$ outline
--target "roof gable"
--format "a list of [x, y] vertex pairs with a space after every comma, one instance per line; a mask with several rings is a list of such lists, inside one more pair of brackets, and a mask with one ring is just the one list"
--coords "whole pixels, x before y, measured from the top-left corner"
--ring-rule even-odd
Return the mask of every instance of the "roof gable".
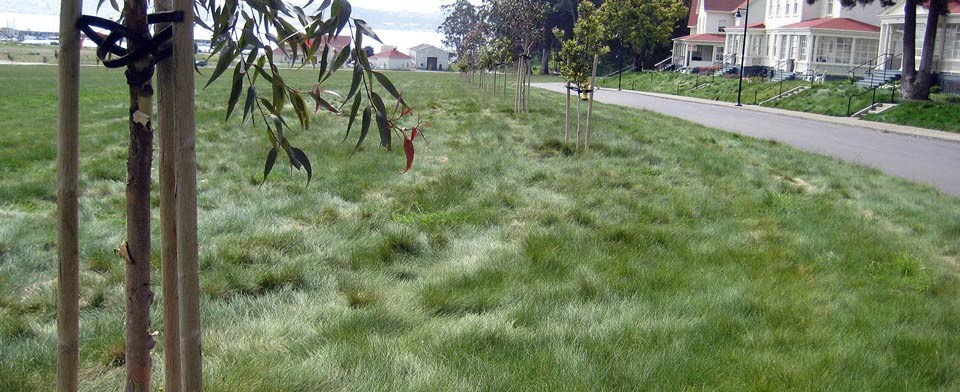
[[392, 51], [386, 52], [381, 52], [374, 55], [369, 58], [372, 59], [377, 59], [384, 58], [389, 59], [412, 60], [412, 57], [402, 53], [395, 49], [390, 50]]
[[693, 27], [697, 25], [698, 17], [698, 11], [700, 4], [700, 0], [692, 0], [690, 7], [688, 18], [688, 27]]
[[870, 32], [880, 32], [880, 27], [852, 19], [846, 18], [819, 18], [782, 26], [782, 28], [798, 28], [821, 29]]
[[704, 0], [704, 10], [709, 11], [732, 12], [745, 4], [745, 0]]

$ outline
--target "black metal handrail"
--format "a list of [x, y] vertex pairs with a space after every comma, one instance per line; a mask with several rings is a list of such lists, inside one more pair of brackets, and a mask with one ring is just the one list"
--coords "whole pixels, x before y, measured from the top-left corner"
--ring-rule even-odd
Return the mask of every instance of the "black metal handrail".
[[[706, 82], [700, 85], [700, 74], [698, 72], [692, 88], [682, 90], [685, 91], [690, 91], [698, 88], [712, 83], [714, 79], [711, 79], [711, 82]], [[681, 87], [689, 85], [688, 81], [681, 80], [677, 84], [677, 91], [676, 95], [681, 95]], [[710, 77], [713, 78], [713, 76]]]
[[[859, 94], [848, 95], [848, 102], [846, 114], [847, 117], [850, 117], [851, 113], [852, 98], [862, 97], [864, 94], [872, 93], [872, 100], [870, 106], [876, 105], [877, 101], [877, 90], [884, 85], [881, 84], [873, 87]], [[895, 103], [895, 93], [898, 89], [894, 83], [891, 88], [890, 87], [891, 93], [890, 103]]]
[[756, 105], [758, 104], [758, 98], [759, 92], [765, 91], [770, 89], [774, 87], [779, 87], [778, 96], [783, 94], [783, 84], [784, 80], [780, 80], [780, 81], [772, 84], [768, 86], [761, 86], [754, 90], [755, 99], [753, 104]]
[[[852, 78], [856, 76], [856, 71], [862, 68], [867, 67], [866, 73], [871, 74], [880, 64], [884, 64], [884, 71], [888, 70], [886, 64], [892, 61], [901, 56], [900, 54], [885, 53], [877, 56], [848, 70], [848, 75]], [[880, 59], [883, 59], [883, 62], [879, 62]]]

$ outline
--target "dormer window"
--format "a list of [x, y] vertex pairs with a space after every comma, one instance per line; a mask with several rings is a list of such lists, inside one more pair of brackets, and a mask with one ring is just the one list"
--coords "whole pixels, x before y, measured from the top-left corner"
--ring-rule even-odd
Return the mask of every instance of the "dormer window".
[[781, 1], [783, 0], [777, 0], [776, 7], [776, 15], [778, 18], [781, 14]]
[[793, 9], [793, 16], [798, 16], [799, 14], [799, 2], [798, 0], [794, 0]]
[[833, 16], [834, 8], [834, 0], [830, 0], [826, 2], [826, 17], [831, 17]]

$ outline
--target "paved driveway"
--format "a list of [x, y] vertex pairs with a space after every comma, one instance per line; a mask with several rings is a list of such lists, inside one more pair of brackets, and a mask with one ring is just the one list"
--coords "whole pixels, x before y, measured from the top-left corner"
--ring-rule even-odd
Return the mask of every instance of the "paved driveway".
[[[933, 186], [948, 194], [960, 197], [960, 142], [935, 138], [939, 132], [926, 132], [916, 129], [923, 137], [881, 131], [885, 125], [869, 125], [878, 129], [818, 120], [819, 116], [806, 114], [786, 115], [777, 110], [737, 107], [732, 104], [699, 102], [695, 99], [673, 99], [657, 95], [623, 91], [601, 90], [596, 93], [595, 99], [599, 102], [649, 110], [719, 129], [758, 138], [775, 140], [807, 151], [831, 156], [843, 160], [877, 168], [886, 173]], [[534, 86], [558, 92], [564, 92], [564, 85], [557, 83], [542, 83]], [[903, 130], [909, 127], [890, 126], [890, 129]], [[947, 139], [956, 136], [943, 134]], [[846, 119], [835, 120], [852, 122]]]

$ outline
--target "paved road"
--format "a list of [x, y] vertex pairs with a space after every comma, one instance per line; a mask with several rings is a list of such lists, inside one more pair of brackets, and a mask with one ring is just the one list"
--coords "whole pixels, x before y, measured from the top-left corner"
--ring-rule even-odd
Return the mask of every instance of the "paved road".
[[[949, 141], [887, 133], [855, 126], [832, 123], [734, 107], [732, 104], [721, 105], [690, 102], [628, 92], [601, 90], [596, 93], [595, 99], [599, 102], [650, 110], [708, 126], [757, 138], [775, 140], [807, 151], [831, 156], [843, 160], [877, 168], [886, 173], [933, 186], [948, 194], [960, 197], [960, 142]], [[543, 83], [534, 86], [558, 92], [564, 92], [563, 84], [555, 83]]]

